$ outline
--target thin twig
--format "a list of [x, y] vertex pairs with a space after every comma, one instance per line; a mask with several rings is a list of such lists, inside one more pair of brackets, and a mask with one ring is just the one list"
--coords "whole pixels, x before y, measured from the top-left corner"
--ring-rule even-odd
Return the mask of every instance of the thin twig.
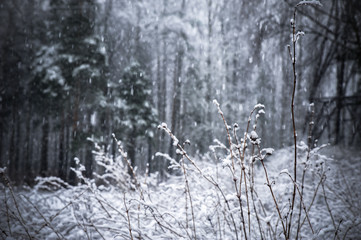
[[314, 232], [310, 219], [308, 215], [308, 213], [305, 206], [302, 195], [297, 184], [292, 177], [288, 172], [284, 173], [287, 174], [287, 175], [291, 180], [296, 187], [297, 190], [299, 195], [300, 195], [300, 206], [302, 206], [304, 211], [310, 227], [313, 234], [314, 234]]
[[[232, 163], [232, 171], [231, 171], [235, 188], [237, 195], [238, 200], [240, 207], [241, 220], [242, 222], [243, 230], [245, 237], [246, 240], [247, 240], [247, 235], [244, 217], [243, 210], [242, 202], [241, 197], [241, 192], [242, 191], [238, 190], [237, 183], [237, 179], [235, 175], [235, 171], [234, 158], [232, 148], [232, 143], [231, 136], [229, 131], [229, 127], [227, 123], [223, 113], [220, 107], [220, 104], [215, 100], [214, 99], [214, 104], [217, 106], [218, 112], [220, 115], [223, 121], [224, 125], [226, 129], [229, 145], [229, 149], [231, 157]], [[241, 178], [240, 181], [242, 180]]]
[[[312, 207], [317, 195], [318, 191], [319, 188], [323, 180], [324, 174], [322, 177], [321, 175], [320, 181], [319, 181], [317, 186], [315, 190], [310, 204], [307, 210], [307, 213], [309, 213]], [[301, 222], [301, 227], [302, 227], [306, 220], [306, 215], [303, 219], [302, 224]]]
[[[308, 144], [306, 161], [303, 169], [301, 185], [301, 190], [300, 197], [302, 200], [304, 193], [304, 185], [306, 170], [308, 169], [309, 159], [310, 161], [310, 156], [312, 141], [312, 133], [314, 122], [313, 123], [314, 109], [314, 105], [312, 102], [310, 105], [311, 114], [310, 117], [308, 133]], [[302, 212], [301, 205], [300, 203], [298, 219], [297, 221], [297, 225], [296, 240], [298, 240], [298, 237], [301, 230], [301, 220]], [[307, 210], [306, 213], [307, 215]]]
[[[49, 218], [49, 222], [52, 222], [56, 217], [60, 215], [60, 213], [73, 203], [71, 200], [68, 204], [67, 204], [54, 215], [53, 216]], [[76, 196], [73, 200], [76, 200], [77, 199], [84, 194], [87, 190], [86, 190], [82, 192]], [[39, 229], [39, 230], [36, 231], [39, 232], [45, 227], [46, 227], [46, 223], [44, 223]]]
[[11, 236], [12, 234], [11, 228], [10, 224], [9, 211], [9, 210], [7, 202], [7, 199], [6, 188], [4, 188], [4, 196], [5, 196], [4, 200], [4, 204], [6, 208], [7, 223], [8, 227], [8, 229]]
[[[186, 196], [188, 193], [191, 209], [192, 218], [193, 226], [194, 238], [197, 239], [196, 229], [195, 222], [194, 211], [192, 199], [190, 191], [189, 183], [188, 181], [187, 174], [184, 163], [184, 156], [182, 156], [182, 161], [181, 159], [182, 164], [181, 164], [183, 171], [185, 180]], [[187, 198], [186, 201], [187, 203]], [[187, 207], [186, 210], [187, 212]]]
[[[337, 228], [336, 225], [335, 220], [330, 207], [328, 201], [326, 194], [325, 188], [324, 185], [324, 181], [326, 180], [326, 176], [325, 176], [324, 180], [321, 184], [321, 186], [323, 191], [323, 195], [327, 209], [331, 218], [333, 226], [334, 226], [335, 232], [337, 232]], [[339, 238], [337, 234], [336, 233], [335, 238], [336, 236], [338, 240]]]
[[[267, 170], [264, 163], [263, 158], [260, 158], [261, 163], [263, 167], [265, 173], [267, 184], [268, 188], [269, 187], [272, 197], [273, 201], [274, 201], [277, 212], [282, 225], [284, 235], [287, 240], [287, 233], [285, 225], [283, 221], [281, 213], [279, 208], [278, 203], [274, 194], [271, 183], [270, 183], [268, 175]], [[259, 154], [261, 154], [260, 152], [260, 148], [258, 145]]]
[[132, 230], [130, 221], [129, 210], [126, 204], [125, 193], [122, 194], [124, 194], [123, 199], [124, 204], [126, 212], [128, 224], [129, 235], [130, 235], [131, 240], [133, 240]]
[[98, 228], [94, 225], [93, 221], [91, 219], [91, 223], [90, 226], [94, 228], [96, 232], [100, 235], [101, 238], [105, 240], [105, 238], [101, 233]]
[[195, 168], [201, 176], [215, 187], [221, 194], [225, 202], [231, 218], [234, 230], [236, 235], [236, 239], [238, 239], [238, 233], [235, 221], [228, 201], [223, 191], [220, 187], [218, 183], [210, 176], [204, 174], [203, 172], [195, 162], [187, 153], [184, 149], [178, 142], [178, 140], [171, 131], [166, 125], [167, 124], [163, 124], [158, 126], [159, 129], [163, 129], [172, 139], [173, 141], [177, 142], [176, 146], [177, 146], [181, 153]]
[[[245, 191], [246, 195], [247, 205], [248, 224], [249, 230], [249, 236], [250, 234], [251, 221], [250, 218], [250, 207], [249, 203], [248, 190], [246, 176], [244, 161], [241, 156], [241, 152], [240, 148], [239, 143], [236, 132], [237, 125], [235, 123], [234, 130], [234, 134], [237, 147], [240, 159], [241, 159], [241, 176], [239, 182], [239, 190], [241, 193], [242, 183], [242, 176], [244, 176]], [[246, 141], [246, 139], [243, 140]]]
[[20, 218], [20, 220], [18, 217], [18, 220], [24, 229], [26, 233], [29, 238], [29, 239], [33, 239], [33, 238], [30, 234], [28, 229], [25, 224], [25, 221], [20, 211], [17, 201], [15, 197], [15, 195], [11, 186], [9, 180], [6, 176], [4, 172], [1, 171], [0, 174], [1, 174], [4, 181], [6, 185], [9, 189], [12, 197], [18, 214]]
[[41, 212], [37, 207], [37, 206], [32, 203], [29, 198], [23, 195], [22, 195], [34, 208], [39, 214], [41, 217], [45, 222], [48, 227], [53, 230], [53, 231], [57, 236], [60, 239], [65, 239], [65, 237], [52, 226], [52, 225]]
[[143, 200], [144, 200], [144, 196], [143, 191], [139, 182], [137, 179], [137, 177], [133, 167], [130, 162], [127, 156], [127, 154], [124, 150], [120, 141], [116, 138], [115, 134], [112, 135], [117, 144], [118, 148], [118, 150], [121, 154], [123, 158], [127, 163], [127, 164], [130, 169], [134, 179], [136, 188], [137, 188], [140, 194], [140, 198]]
[[343, 220], [342, 218], [339, 222], [339, 223], [336, 230], [335, 231], [334, 239], [333, 240], [337, 239], [336, 238], [336, 236], [339, 240], [338, 233], [339, 229], [341, 224]]

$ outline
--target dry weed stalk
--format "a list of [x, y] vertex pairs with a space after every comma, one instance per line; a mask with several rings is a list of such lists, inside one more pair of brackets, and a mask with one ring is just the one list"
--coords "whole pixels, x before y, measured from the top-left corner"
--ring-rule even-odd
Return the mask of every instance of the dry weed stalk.
[[[5, 170], [1, 169], [0, 174], [4, 181], [6, 186], [7, 186], [10, 191], [13, 201], [15, 205], [18, 216], [14, 215], [16, 214], [14, 212], [13, 215], [18, 221], [24, 229], [29, 239], [33, 239], [34, 238], [30, 235], [29, 230], [26, 225], [26, 223], [22, 215], [17, 201], [13, 190], [9, 180], [5, 174]], [[6, 204], [5, 202], [6, 208], [8, 210], [7, 202]], [[10, 225], [9, 228], [10, 230]]]
[[[267, 185], [269, 189], [272, 196], [273, 201], [275, 205], [279, 218], [280, 221], [282, 225], [283, 233], [285, 237], [285, 239], [288, 239], [287, 234], [287, 230], [281, 214], [280, 207], [279, 209], [278, 201], [277, 201], [272, 187], [272, 183], [270, 182], [267, 170], [264, 163], [264, 158], [262, 157], [261, 156], [260, 161], [264, 170], [267, 183], [266, 185]], [[262, 156], [260, 150], [260, 148], [261, 147], [257, 146], [259, 150], [259, 154]]]
[[[297, 181], [297, 137], [295, 119], [295, 114], [294, 110], [295, 102], [295, 97], [297, 80], [296, 61], [296, 44], [300, 36], [305, 34], [302, 32], [296, 32], [296, 16], [297, 8], [304, 5], [322, 5], [317, 1], [301, 1], [294, 7], [293, 16], [291, 20], [292, 34], [292, 50], [290, 45], [288, 45], [288, 49], [290, 58], [292, 63], [293, 81], [293, 86], [291, 103], [292, 125], [293, 129], [294, 145], [294, 166], [293, 177], [295, 184]], [[294, 210], [296, 194], [296, 185], [294, 184], [292, 195], [292, 201], [290, 211], [290, 216], [288, 221], [287, 234], [286, 239], [289, 239], [291, 235], [292, 225], [293, 210]]]
[[[229, 145], [229, 149], [231, 157], [232, 163], [232, 167], [231, 171], [233, 179], [235, 189], [240, 207], [241, 219], [242, 222], [244, 235], [246, 240], [247, 240], [247, 234], [244, 217], [243, 210], [242, 202], [241, 197], [241, 193], [240, 189], [238, 189], [236, 174], [236, 172], [234, 162], [234, 158], [232, 148], [232, 143], [231, 136], [229, 131], [230, 127], [227, 123], [223, 113], [220, 107], [220, 104], [216, 101], [218, 100], [213, 100], [213, 103], [217, 106], [218, 112], [220, 115], [223, 121], [227, 134]], [[242, 179], [241, 177], [240, 180], [240, 184], [241, 186]], [[250, 222], [249, 221], [249, 226], [250, 226]], [[249, 228], [250, 231], [250, 227]]]
[[[194, 210], [193, 206], [192, 197], [190, 191], [189, 182], [187, 176], [186, 168], [184, 162], [184, 156], [182, 155], [181, 163], [181, 167], [183, 171], [185, 182], [185, 189], [186, 195], [185, 193], [186, 199], [186, 225], [188, 228], [188, 222], [187, 209], [188, 209], [187, 205], [188, 199], [187, 201], [187, 196], [188, 194], [191, 210], [192, 219], [193, 227], [194, 239], [197, 239], [196, 228], [195, 223]], [[186, 146], [184, 145], [189, 143], [189, 141], [185, 141], [187, 142], [183, 143], [183, 149], [184, 147]]]
[[[296, 41], [297, 43], [296, 34], [296, 15], [297, 5], [294, 10], [293, 17], [291, 20], [292, 32], [292, 44], [293, 48], [292, 49], [293, 53], [291, 53], [291, 48], [289, 45], [288, 48], [290, 57], [292, 62], [293, 76], [293, 84], [292, 99], [291, 103], [292, 123], [293, 128], [294, 144], [294, 180], [296, 183], [297, 179], [297, 136], [295, 122], [294, 103], [295, 99], [296, 85], [297, 81], [296, 66]], [[290, 212], [290, 216], [287, 230], [288, 230], [287, 234], [286, 239], [290, 239], [292, 221], [293, 211], [295, 203], [296, 191], [296, 185], [294, 185], [292, 195], [292, 202]]]
[[129, 208], [127, 207], [125, 193], [123, 193], [123, 201], [127, 217], [128, 225], [129, 235], [131, 240], [133, 240], [133, 236], [132, 231], [130, 217], [129, 212]]
[[52, 226], [51, 222], [46, 219], [46, 218], [37, 207], [37, 206], [32, 203], [28, 197], [24, 196], [23, 196], [32, 206], [39, 214], [44, 221], [47, 227], [48, 227], [57, 235], [58, 239], [66, 239], [61, 233], [57, 231], [53, 225]]
[[[309, 124], [308, 135], [308, 144], [306, 161], [305, 161], [302, 174], [301, 187], [301, 191], [300, 196], [301, 200], [303, 199], [304, 195], [304, 185], [306, 172], [308, 168], [310, 158], [310, 154], [312, 146], [312, 134], [314, 122], [313, 123], [314, 109], [314, 105], [312, 102], [310, 105], [310, 111], [311, 111]], [[300, 203], [299, 209], [299, 213], [297, 223], [297, 225], [296, 240], [298, 239], [301, 229], [301, 223], [300, 225], [302, 213], [301, 206], [301, 204]], [[307, 215], [307, 210], [306, 213]]]
[[213, 185], [221, 194], [224, 200], [230, 215], [234, 231], [236, 235], [236, 239], [239, 239], [238, 236], [237, 226], [236, 225], [233, 214], [232, 214], [228, 199], [227, 199], [225, 194], [218, 183], [214, 180], [212, 176], [204, 174], [202, 170], [200, 168], [195, 162], [187, 153], [184, 149], [179, 143], [179, 141], [176, 137], [167, 126], [165, 123], [163, 123], [157, 127], [159, 128], [157, 129], [161, 129], [165, 131], [171, 138], [174, 142], [174, 145], [179, 149], [179, 153], [180, 153], [194, 166], [197, 171], [201, 176], [203, 178]]
[[121, 154], [123, 158], [126, 162], [128, 166], [131, 171], [134, 182], [136, 187], [139, 192], [141, 200], [144, 200], [144, 196], [143, 192], [144, 192], [139, 181], [138, 182], [137, 176], [135, 172], [133, 167], [132, 166], [130, 161], [127, 156], [127, 154], [123, 147], [121, 143], [121, 141], [116, 138], [115, 134], [112, 134], [112, 136], [116, 142], [117, 144], [118, 150]]

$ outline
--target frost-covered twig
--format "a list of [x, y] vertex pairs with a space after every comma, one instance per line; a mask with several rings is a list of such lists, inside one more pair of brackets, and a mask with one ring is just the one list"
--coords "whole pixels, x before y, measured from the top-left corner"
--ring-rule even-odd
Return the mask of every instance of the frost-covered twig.
[[[313, 123], [314, 109], [314, 105], [312, 102], [310, 105], [311, 116], [310, 117], [308, 133], [308, 142], [307, 155], [305, 163], [303, 168], [301, 184], [301, 189], [300, 198], [303, 199], [304, 193], [304, 184], [306, 172], [307, 168], [308, 170], [309, 159], [310, 161], [310, 156], [312, 141], [312, 133], [314, 122]], [[299, 209], [299, 213], [297, 222], [297, 226], [296, 239], [297, 240], [301, 229], [301, 218], [302, 214], [301, 205], [300, 203]], [[307, 215], [307, 210], [306, 213]]]
[[[319, 188], [322, 183], [323, 179], [325, 175], [322, 175], [319, 182], [318, 183], [315, 190], [314, 191], [314, 192], [311, 202], [308, 207], [307, 212], [308, 213], [309, 213], [312, 207], [317, 195], [318, 191]], [[306, 215], [303, 219], [302, 224], [301, 222], [301, 227], [302, 227], [306, 220]]]
[[[195, 222], [194, 210], [193, 206], [192, 197], [190, 191], [189, 183], [188, 181], [186, 169], [184, 163], [184, 157], [182, 154], [181, 165], [183, 172], [185, 181], [186, 199], [186, 217], [187, 215], [187, 195], [189, 196], [189, 200], [191, 209], [192, 219], [193, 227], [194, 239], [197, 239], [196, 229]], [[188, 224], [188, 220], [186, 218], [186, 224]], [[183, 144], [183, 148], [184, 146], [186, 144]]]
[[247, 124], [247, 126], [246, 130], [244, 134], [244, 138], [243, 149], [242, 154], [241, 161], [244, 161], [245, 151], [247, 146], [246, 142], [247, 144], [247, 138], [250, 124], [252, 116], [255, 110], [259, 108], [262, 109], [263, 109], [266, 107], [262, 104], [256, 104], [251, 112], [250, 112]]
[[[297, 81], [296, 66], [296, 22], [295, 24], [296, 18], [296, 13], [297, 7], [295, 7], [293, 17], [293, 19], [291, 19], [292, 33], [292, 49], [293, 53], [291, 53], [291, 49], [288, 45], [289, 54], [291, 58], [292, 63], [293, 75], [293, 87], [291, 103], [292, 123], [293, 128], [294, 144], [294, 180], [296, 183], [297, 179], [297, 138], [295, 122], [294, 103], [295, 99], [296, 85]], [[296, 185], [294, 185], [292, 195], [292, 200], [290, 212], [290, 216], [287, 230], [288, 230], [287, 234], [286, 239], [290, 238], [292, 222], [293, 211], [295, 203], [296, 191]]]
[[317, 0], [303, 0], [305, 1], [301, 1], [295, 6], [298, 7], [304, 5], [309, 5], [322, 6], [322, 4]]
[[[232, 148], [232, 143], [231, 136], [229, 131], [229, 127], [227, 123], [223, 113], [220, 107], [220, 104], [216, 101], [218, 100], [213, 100], [213, 103], [217, 106], [218, 112], [220, 115], [223, 121], [224, 125], [226, 129], [229, 145], [229, 149], [231, 157], [232, 163], [232, 171], [231, 169], [234, 184], [235, 190], [237, 194], [238, 201], [240, 206], [241, 220], [242, 222], [244, 235], [246, 240], [247, 240], [247, 235], [244, 217], [243, 210], [242, 202], [241, 197], [241, 193], [240, 188], [238, 191], [237, 180], [237, 179], [235, 175], [236, 174], [235, 170], [234, 159]], [[249, 231], [250, 229], [250, 221], [249, 223]], [[240, 179], [240, 185], [242, 180], [243, 179]]]
[[223, 113], [220, 107], [220, 105], [216, 99], [214, 99], [213, 102], [217, 107], [219, 113], [223, 121], [227, 134], [228, 139], [229, 147], [232, 163], [232, 168], [233, 172], [235, 171], [234, 158], [232, 148], [232, 143], [231, 136], [229, 130], [230, 126], [228, 126], [228, 125], [225, 118]]
[[180, 145], [178, 140], [167, 126], [167, 124], [163, 123], [157, 127], [159, 128], [157, 129], [163, 129], [172, 139], [180, 151], [179, 153], [181, 153], [196, 169], [201, 176], [215, 187], [221, 194], [225, 202], [231, 218], [234, 230], [236, 235], [236, 239], [238, 239], [238, 233], [235, 221], [228, 201], [223, 191], [217, 182], [210, 176], [204, 174], [203, 172], [195, 162], [187, 153], [181, 145]]
[[9, 180], [5, 174], [5, 172], [4, 171], [0, 171], [0, 174], [4, 181], [6, 186], [7, 186], [10, 191], [11, 195], [15, 205], [15, 207], [19, 216], [20, 217], [14, 215], [20, 223], [24, 229], [26, 233], [29, 238], [29, 239], [33, 239], [33, 238], [30, 234], [28, 229], [25, 223], [25, 221], [23, 217], [19, 208], [18, 203], [15, 197], [15, 195]]
[[325, 189], [324, 183], [326, 179], [326, 175], [324, 178], [324, 179], [321, 184], [322, 189], [323, 193], [324, 200], [329, 214], [332, 221], [333, 227], [334, 225], [335, 237], [337, 237], [338, 240], [339, 238], [339, 236], [337, 234], [337, 229], [335, 220], [331, 209], [329, 205], [328, 200]]
[[[241, 193], [242, 189], [242, 183], [243, 179], [241, 178], [244, 178], [245, 189], [247, 204], [247, 210], [249, 230], [249, 236], [250, 234], [251, 221], [250, 214], [250, 207], [249, 203], [248, 190], [246, 173], [245, 169], [244, 161], [241, 160], [241, 174], [239, 182], [239, 190]], [[234, 124], [234, 135], [238, 151], [239, 155], [239, 159], [242, 156], [240, 148], [241, 148], [236, 132], [237, 127], [238, 129], [238, 124]], [[243, 141], [245, 141], [244, 139]]]
[[341, 239], [345, 240], [348, 233], [351, 229], [359, 226], [360, 224], [361, 226], [361, 221], [359, 221], [359, 222], [355, 224], [348, 227], [344, 234], [343, 238]]
[[137, 177], [133, 167], [130, 162], [128, 158], [127, 157], [127, 153], [125, 152], [121, 143], [116, 137], [115, 134], [112, 134], [113, 137], [117, 144], [118, 148], [118, 150], [121, 154], [125, 161], [126, 161], [129, 168], [130, 169], [134, 179], [136, 188], [138, 189], [140, 196], [140, 197], [143, 201], [144, 197], [143, 190], [141, 186], [141, 185], [137, 179]]
[[[297, 184], [292, 177], [288, 171], [282, 171], [281, 174], [285, 174], [290, 178], [293, 183], [294, 187], [295, 185], [297, 190], [300, 197], [300, 208], [303, 208], [304, 211], [309, 224], [311, 230], [314, 235], [314, 231], [307, 211], [303, 200], [303, 196], [300, 191], [298, 186], [297, 185]], [[298, 236], [297, 234], [296, 237]]]
[[103, 240], [105, 240], [105, 237], [103, 235], [103, 233], [102, 235], [98, 228], [99, 227], [95, 226], [92, 220], [90, 220], [91, 222], [89, 226], [95, 229], [95, 230]]
[[57, 235], [58, 239], [66, 239], [61, 233], [57, 231], [51, 223], [52, 222], [49, 222], [46, 218], [37, 207], [37, 206], [32, 203], [29, 198], [24, 195], [22, 195], [32, 206], [38, 213], [44, 221], [49, 228]]
[[[86, 190], [82, 192], [76, 196], [73, 200], [68, 203], [62, 208], [54, 215], [49, 218], [49, 222], [51, 222], [58, 216], [67, 208], [71, 205], [73, 201], [81, 197], [87, 190]], [[39, 230], [36, 231], [39, 232], [45, 227], [46, 227], [46, 223], [44, 223], [39, 229]]]
[[261, 239], [265, 239], [263, 237], [264, 235], [260, 221], [260, 220], [257, 209], [255, 204], [254, 187], [255, 186], [254, 181], [254, 159], [253, 157], [255, 145], [254, 143], [252, 146], [252, 152], [251, 157], [252, 155], [251, 165], [251, 169], [250, 171], [251, 173], [250, 186], [251, 184], [250, 188], [253, 206], [253, 208], [256, 218], [258, 225], [259, 230], [261, 238]]
[[[283, 233], [285, 237], [285, 239], [288, 239], [287, 235], [287, 231], [285, 225], [285, 224], [282, 217], [279, 206], [273, 191], [271, 183], [269, 179], [267, 170], [264, 163], [264, 159], [261, 157], [260, 159], [262, 166], [264, 170], [267, 183], [268, 188], [269, 187], [272, 197], [273, 200], [279, 217], [279, 219], [282, 225]], [[260, 147], [258, 145], [259, 154], [261, 155]]]
[[[7, 225], [10, 235], [12, 235], [12, 233], [10, 223], [9, 212], [9, 208], [7, 202], [7, 197], [6, 188], [4, 188], [4, 205], [6, 209], [6, 211]], [[4, 233], [6, 234], [5, 231]]]

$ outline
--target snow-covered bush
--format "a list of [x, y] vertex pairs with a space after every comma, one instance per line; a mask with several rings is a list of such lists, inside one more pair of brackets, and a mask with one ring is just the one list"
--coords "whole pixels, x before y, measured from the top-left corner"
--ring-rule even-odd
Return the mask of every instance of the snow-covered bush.
[[[257, 120], [264, 111], [264, 105], [256, 105], [251, 114], [242, 139], [238, 139], [237, 131], [240, 127], [236, 124], [230, 128], [218, 104], [218, 110], [226, 127], [224, 131], [230, 144], [226, 145], [216, 139], [209, 152], [201, 159], [196, 159], [188, 155], [186, 149], [189, 142], [181, 143], [163, 123], [159, 127], [167, 132], [173, 140], [178, 153], [177, 160], [160, 153], [170, 161], [170, 168], [181, 173], [169, 176], [166, 182], [157, 182], [157, 175], [139, 175], [133, 170], [134, 175], [131, 179], [127, 173], [127, 156], [119, 142], [121, 156], [114, 160], [100, 148], [95, 148], [96, 163], [105, 169], [93, 179], [88, 179], [83, 176], [84, 167], [80, 164], [73, 170], [82, 183], [77, 186], [72, 186], [55, 177], [37, 178], [35, 187], [31, 189], [12, 188], [5, 174], [5, 169], [1, 169], [2, 181], [1, 185], [0, 234], [3, 239], [90, 239], [286, 239], [283, 227], [291, 226], [290, 239], [347, 239], [359, 236], [361, 220], [359, 215], [361, 203], [358, 196], [360, 175], [354, 172], [361, 167], [361, 158], [352, 152], [342, 154], [328, 146], [317, 147], [311, 150], [307, 144], [301, 142], [297, 145], [299, 162], [297, 172], [299, 177], [296, 183], [297, 189], [293, 218], [289, 226], [289, 222], [294, 183], [291, 175], [293, 147], [276, 150], [261, 147], [261, 139], [257, 133]], [[334, 159], [329, 156], [329, 151], [337, 153]]]

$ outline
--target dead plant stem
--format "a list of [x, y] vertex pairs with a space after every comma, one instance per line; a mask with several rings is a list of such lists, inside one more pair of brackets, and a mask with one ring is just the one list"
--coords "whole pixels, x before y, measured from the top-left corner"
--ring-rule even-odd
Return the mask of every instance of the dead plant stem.
[[[184, 156], [182, 156], [182, 161], [181, 159], [182, 164], [181, 165], [183, 170], [185, 181], [186, 193], [186, 197], [188, 194], [190, 204], [192, 217], [193, 227], [194, 239], [197, 239], [196, 229], [195, 222], [194, 211], [192, 199], [190, 191], [189, 183], [188, 181], [187, 174], [184, 163]], [[187, 203], [187, 198], [186, 200], [186, 205]], [[187, 207], [186, 206], [186, 211], [187, 211]], [[187, 216], [187, 212], [186, 213]], [[186, 224], [188, 224], [187, 222]]]
[[[266, 178], [267, 184], [268, 188], [269, 187], [272, 197], [273, 201], [274, 201], [277, 212], [279, 216], [279, 220], [281, 221], [282, 226], [284, 235], [286, 239], [288, 239], [285, 225], [283, 221], [281, 213], [279, 208], [278, 203], [274, 194], [271, 183], [270, 183], [266, 167], [265, 166], [263, 159], [261, 158], [260, 160], [264, 170]], [[260, 149], [259, 150], [260, 152]]]
[[131, 240], [133, 240], [132, 230], [130, 221], [129, 208], [127, 206], [126, 202], [125, 193], [123, 193], [123, 200], [126, 212], [128, 224], [128, 228], [130, 237]]
[[[295, 122], [294, 104], [297, 79], [296, 70], [296, 34], [295, 30], [296, 22], [295, 24], [296, 18], [296, 7], [293, 15], [293, 19], [291, 23], [292, 25], [292, 37], [293, 49], [293, 53], [292, 55], [290, 51], [290, 54], [292, 62], [293, 72], [293, 83], [292, 100], [291, 104], [292, 120], [293, 129], [294, 141], [294, 181], [297, 182], [297, 138]], [[286, 239], [289, 239], [291, 235], [292, 224], [293, 208], [294, 210], [296, 191], [296, 185], [294, 185], [292, 195], [292, 200], [290, 212], [290, 216], [288, 226], [288, 231]]]

